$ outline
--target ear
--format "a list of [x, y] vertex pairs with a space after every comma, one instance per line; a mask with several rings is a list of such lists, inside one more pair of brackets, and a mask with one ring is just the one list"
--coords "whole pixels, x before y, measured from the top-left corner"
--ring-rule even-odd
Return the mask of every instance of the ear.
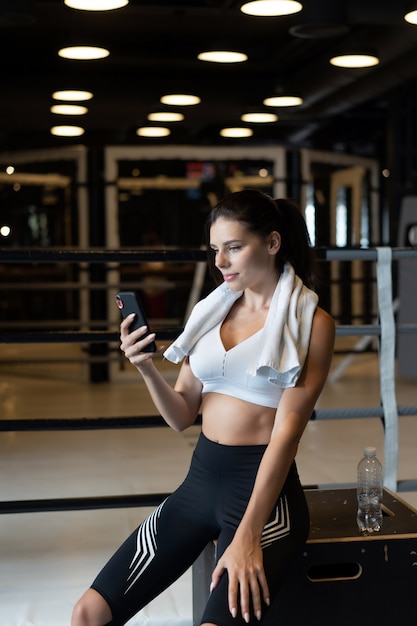
[[273, 231], [269, 234], [268, 239], [268, 253], [272, 255], [273, 255], [277, 254], [281, 246], [281, 236], [279, 232], [277, 231]]

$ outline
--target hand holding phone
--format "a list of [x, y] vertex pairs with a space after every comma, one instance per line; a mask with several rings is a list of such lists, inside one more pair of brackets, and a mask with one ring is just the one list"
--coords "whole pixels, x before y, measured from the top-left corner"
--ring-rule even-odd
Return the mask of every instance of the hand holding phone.
[[[143, 326], [147, 326], [148, 329], [144, 336], [145, 337], [151, 333], [144, 309], [138, 297], [132, 292], [119, 292], [115, 297], [117, 305], [121, 313], [123, 320], [132, 313], [136, 315], [129, 328], [129, 333]], [[143, 348], [143, 352], [156, 352], [157, 346], [156, 348], [155, 340]]]

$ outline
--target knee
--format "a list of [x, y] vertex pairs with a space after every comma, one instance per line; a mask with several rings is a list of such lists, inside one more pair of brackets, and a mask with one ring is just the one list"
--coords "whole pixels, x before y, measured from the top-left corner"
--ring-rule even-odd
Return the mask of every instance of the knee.
[[93, 590], [88, 590], [75, 605], [73, 609], [71, 621], [71, 626], [104, 626], [110, 623], [112, 619], [110, 608], [102, 597]]
[[89, 620], [89, 612], [87, 604], [82, 597], [75, 605], [72, 612], [71, 621], [71, 626], [86, 626], [90, 623]]
[[71, 621], [71, 626], [91, 626], [95, 623], [92, 618], [94, 618], [92, 609], [88, 601], [82, 597], [75, 605], [73, 609]]

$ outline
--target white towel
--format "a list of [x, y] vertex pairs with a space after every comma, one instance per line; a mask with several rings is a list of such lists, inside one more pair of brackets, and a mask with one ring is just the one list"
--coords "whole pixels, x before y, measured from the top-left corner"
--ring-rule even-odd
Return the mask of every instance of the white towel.
[[[254, 361], [256, 366], [247, 369], [249, 374], [265, 376], [272, 382], [282, 387], [290, 387], [295, 386], [304, 363], [308, 349], [313, 317], [318, 301], [317, 295], [303, 284], [302, 280], [296, 275], [291, 264], [286, 264], [281, 275], [274, 293], [259, 344], [259, 351]], [[175, 341], [164, 353], [164, 357], [172, 362], [177, 363], [190, 353], [199, 338], [219, 323], [223, 321], [233, 304], [244, 293], [231, 291], [226, 283], [222, 284], [195, 305], [183, 331]]]

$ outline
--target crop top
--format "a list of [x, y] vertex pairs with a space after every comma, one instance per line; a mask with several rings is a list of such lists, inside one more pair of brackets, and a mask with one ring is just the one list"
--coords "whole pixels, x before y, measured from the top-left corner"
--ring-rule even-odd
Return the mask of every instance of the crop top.
[[221, 339], [220, 332], [221, 322], [206, 333], [199, 339], [189, 355], [189, 361], [192, 372], [203, 383], [202, 393], [214, 392], [227, 395], [262, 406], [277, 408], [284, 389], [280, 386], [270, 381], [268, 377], [259, 372], [255, 375], [249, 374], [247, 370], [255, 359], [258, 352], [259, 344], [262, 334], [263, 328], [229, 350], [225, 350]]

